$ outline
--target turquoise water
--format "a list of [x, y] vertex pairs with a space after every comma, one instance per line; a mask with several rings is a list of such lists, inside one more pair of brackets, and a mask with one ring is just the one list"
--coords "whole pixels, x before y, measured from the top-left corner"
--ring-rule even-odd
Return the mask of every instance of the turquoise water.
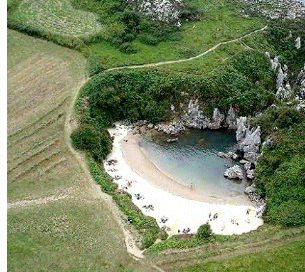
[[172, 178], [178, 181], [182, 184], [198, 190], [208, 191], [210, 196], [216, 197], [220, 195], [233, 196], [237, 196], [243, 194], [246, 185], [246, 181], [234, 181], [224, 178], [223, 173], [229, 167], [235, 164], [232, 160], [220, 158], [217, 154], [219, 151], [226, 152], [234, 150], [236, 145], [235, 134], [223, 131], [195, 130], [191, 130], [187, 135], [180, 137], [178, 141], [169, 143], [165, 141], [149, 141], [144, 138], [141, 139], [140, 144], [141, 149], [147, 157], [149, 157], [160, 170]]

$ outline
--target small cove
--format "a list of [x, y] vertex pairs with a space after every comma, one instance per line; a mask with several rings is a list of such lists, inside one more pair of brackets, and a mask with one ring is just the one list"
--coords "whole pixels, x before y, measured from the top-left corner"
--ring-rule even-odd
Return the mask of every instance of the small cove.
[[223, 175], [224, 171], [237, 163], [229, 159], [220, 158], [217, 154], [219, 152], [228, 152], [236, 149], [235, 133], [231, 132], [218, 130], [214, 131], [208, 130], [199, 130], [193, 129], [184, 135], [180, 136], [178, 141], [168, 143], [163, 139], [156, 139], [152, 140], [145, 137], [141, 137], [139, 144], [142, 152], [164, 173], [171, 178], [188, 187], [200, 192], [208, 193], [211, 197], [219, 198], [224, 197], [244, 197], [244, 190], [247, 185], [247, 181], [228, 180]]

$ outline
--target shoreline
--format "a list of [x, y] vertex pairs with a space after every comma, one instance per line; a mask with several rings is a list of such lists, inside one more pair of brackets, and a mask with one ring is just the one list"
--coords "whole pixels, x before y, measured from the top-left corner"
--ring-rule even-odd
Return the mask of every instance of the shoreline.
[[[263, 224], [263, 220], [256, 216], [257, 209], [251, 205], [247, 205], [242, 203], [238, 205], [229, 204], [223, 200], [201, 194], [189, 188], [178, 183], [160, 171], [149, 159], [145, 157], [137, 143], [139, 135], [130, 135], [131, 128], [117, 123], [115, 128], [109, 129], [111, 136], [113, 136], [113, 148], [111, 153], [104, 162], [104, 166], [107, 173], [114, 178], [114, 182], [118, 184], [118, 189], [128, 192], [131, 196], [134, 203], [144, 214], [155, 218], [160, 228], [166, 230], [169, 235], [184, 233], [196, 233], [199, 226], [208, 222], [214, 234], [230, 235], [244, 233], [256, 229]], [[135, 165], [137, 163], [141, 166], [136, 169]], [[178, 192], [174, 192], [177, 188]]]
[[134, 134], [131, 130], [123, 140], [121, 146], [123, 157], [126, 162], [134, 172], [151, 183], [153, 185], [172, 194], [191, 200], [194, 200], [204, 202], [211, 204], [221, 204], [244, 205], [255, 206], [246, 195], [240, 195], [235, 197], [224, 195], [213, 195], [213, 192], [206, 191], [187, 186], [178, 180], [161, 170], [141, 149], [139, 142], [141, 136], [138, 134]]

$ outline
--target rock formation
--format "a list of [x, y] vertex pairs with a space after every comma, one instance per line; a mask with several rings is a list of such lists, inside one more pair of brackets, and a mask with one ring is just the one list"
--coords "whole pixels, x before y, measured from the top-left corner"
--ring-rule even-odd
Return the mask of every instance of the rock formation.
[[300, 49], [301, 47], [301, 41], [300, 37], [297, 37], [295, 41], [295, 45], [296, 49]]
[[229, 168], [224, 172], [224, 176], [230, 179], [234, 179], [238, 178], [239, 179], [243, 179], [244, 175], [243, 177], [243, 172], [240, 166], [238, 165], [234, 165], [234, 166]]
[[282, 100], [286, 100], [290, 99], [292, 94], [290, 85], [288, 79], [288, 69], [287, 65], [284, 65], [282, 70], [281, 66], [278, 71], [276, 86], [277, 89], [276, 96]]
[[219, 110], [216, 108], [215, 107], [213, 114], [212, 121], [208, 123], [208, 128], [211, 129], [220, 129], [222, 126], [222, 124], [225, 118], [224, 114], [221, 114]]
[[191, 99], [189, 102], [187, 109], [182, 117], [182, 121], [183, 121], [186, 127], [194, 128], [203, 129], [207, 128], [210, 121], [209, 118], [206, 117], [200, 109], [198, 101], [199, 100], [195, 100], [195, 101]]
[[128, 0], [128, 1], [135, 10], [140, 13], [154, 20], [157, 20], [169, 23], [174, 23], [178, 26], [180, 26], [181, 22], [179, 21], [179, 17], [180, 11], [182, 7], [182, 1], [180, 0]]
[[237, 128], [237, 116], [236, 112], [232, 106], [233, 105], [231, 105], [227, 114], [226, 121], [226, 127], [227, 125], [228, 129], [231, 129], [236, 130]]
[[305, 64], [304, 62], [304, 66], [303, 68], [300, 72], [297, 78], [297, 83], [299, 87], [298, 95], [300, 99], [305, 99]]
[[259, 155], [259, 151], [261, 143], [261, 130], [259, 126], [255, 130], [250, 128], [247, 121], [247, 117], [241, 117], [237, 119], [237, 125], [236, 138], [238, 145], [238, 149], [244, 153], [244, 159], [250, 162], [255, 163]]

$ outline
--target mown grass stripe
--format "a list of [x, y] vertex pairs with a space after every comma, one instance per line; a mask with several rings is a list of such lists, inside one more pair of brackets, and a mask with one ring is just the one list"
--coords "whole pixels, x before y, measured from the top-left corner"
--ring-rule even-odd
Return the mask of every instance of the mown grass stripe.
[[59, 151], [53, 153], [49, 156], [43, 159], [32, 165], [32, 166], [21, 172], [19, 174], [9, 181], [9, 179], [8, 178], [8, 183], [12, 183], [14, 182], [21, 177], [27, 174], [31, 171], [38, 167], [39, 166], [43, 163], [46, 162], [50, 160], [54, 157], [60, 154], [61, 153], [60, 149]]

